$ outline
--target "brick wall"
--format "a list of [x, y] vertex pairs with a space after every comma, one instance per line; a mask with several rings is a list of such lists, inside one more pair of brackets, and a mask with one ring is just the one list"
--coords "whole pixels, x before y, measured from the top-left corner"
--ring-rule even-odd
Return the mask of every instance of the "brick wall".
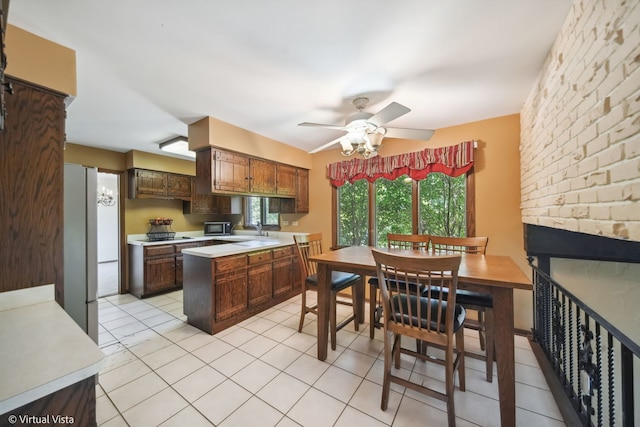
[[640, 241], [640, 0], [575, 0], [534, 86], [521, 111], [521, 207], [523, 222], [599, 235]]

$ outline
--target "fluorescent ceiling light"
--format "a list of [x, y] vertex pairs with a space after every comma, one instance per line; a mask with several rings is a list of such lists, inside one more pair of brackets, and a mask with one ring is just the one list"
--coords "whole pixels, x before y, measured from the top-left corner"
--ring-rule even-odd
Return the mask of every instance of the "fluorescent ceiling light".
[[179, 136], [166, 141], [159, 144], [161, 150], [184, 156], [192, 158], [196, 158], [196, 153], [189, 150], [188, 142], [187, 137], [183, 136]]

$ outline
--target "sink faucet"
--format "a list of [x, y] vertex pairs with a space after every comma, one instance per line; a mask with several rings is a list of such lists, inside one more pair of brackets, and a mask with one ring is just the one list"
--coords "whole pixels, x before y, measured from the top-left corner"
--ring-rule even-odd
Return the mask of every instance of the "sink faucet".
[[259, 220], [256, 224], [257, 234], [258, 236], [262, 236], [263, 235], [262, 230], [262, 225], [260, 221]]

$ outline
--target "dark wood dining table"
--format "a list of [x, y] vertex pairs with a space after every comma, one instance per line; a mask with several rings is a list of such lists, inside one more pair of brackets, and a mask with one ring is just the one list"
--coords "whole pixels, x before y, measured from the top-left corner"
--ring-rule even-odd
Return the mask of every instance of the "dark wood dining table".
[[[462, 254], [461, 264], [459, 270], [459, 289], [467, 289], [491, 294], [493, 298], [495, 330], [495, 339], [501, 420], [501, 426], [515, 426], [515, 365], [513, 289], [532, 290], [532, 283], [510, 257], [505, 256], [470, 254]], [[330, 289], [329, 279], [332, 271], [340, 271], [357, 273], [363, 277], [356, 289], [355, 298], [358, 304], [358, 315], [364, 320], [364, 276], [372, 276], [376, 274], [375, 262], [369, 246], [351, 246], [311, 257], [310, 260], [317, 262], [318, 288], [318, 319], [317, 323], [318, 359], [325, 360], [327, 356]], [[404, 250], [377, 248], [391, 252]], [[428, 255], [437, 256], [439, 252], [427, 252]], [[423, 254], [426, 252], [410, 251]]]

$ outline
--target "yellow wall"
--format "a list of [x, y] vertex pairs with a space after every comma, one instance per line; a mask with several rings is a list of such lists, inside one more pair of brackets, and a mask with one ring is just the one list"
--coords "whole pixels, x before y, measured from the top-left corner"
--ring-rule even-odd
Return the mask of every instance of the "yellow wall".
[[75, 97], [77, 93], [76, 82], [76, 55], [74, 50], [68, 48], [37, 36], [31, 33], [9, 24], [6, 33], [6, 45], [7, 65], [6, 74], [53, 89]]
[[126, 169], [137, 168], [167, 172], [195, 176], [195, 161], [185, 160], [172, 157], [134, 150], [132, 150], [126, 153]]
[[[476, 193], [476, 234], [489, 236], [488, 254], [511, 256], [528, 277], [531, 271], [527, 266], [525, 253], [523, 247], [523, 231], [519, 207], [520, 195], [519, 136], [520, 132], [519, 115], [515, 114], [437, 130], [429, 142], [385, 139], [381, 155], [387, 156], [424, 149], [451, 145], [470, 140], [478, 140], [479, 146], [475, 153]], [[332, 162], [341, 161], [345, 159], [337, 149], [323, 151], [313, 155], [313, 164], [310, 173], [310, 214], [302, 216], [298, 214], [299, 227], [286, 227], [287, 231], [323, 232], [327, 249], [331, 243], [331, 187], [326, 176], [326, 165]], [[531, 302], [531, 292], [516, 291], [515, 300], [515, 328], [527, 329], [532, 325]]]
[[[130, 166], [154, 170], [191, 175], [195, 174], [194, 162], [150, 153], [136, 152], [122, 153], [74, 144], [67, 142], [64, 154], [65, 162], [79, 164], [90, 167], [95, 167], [113, 172], [125, 172]], [[173, 231], [195, 231], [202, 230], [202, 222], [212, 219], [211, 215], [183, 215], [183, 202], [178, 200], [132, 199], [126, 198], [127, 173], [121, 175], [121, 192], [125, 195], [124, 202], [124, 234], [146, 234], [149, 230], [148, 219], [160, 216], [174, 219], [172, 226]]]
[[66, 143], [64, 151], [64, 162], [83, 165], [89, 167], [94, 167], [114, 171], [125, 171], [125, 153], [123, 153], [86, 146], [70, 143]]
[[307, 169], [311, 168], [311, 155], [304, 151], [235, 126], [212, 117], [206, 117], [188, 126], [188, 137], [190, 150], [196, 151], [210, 146], [214, 146], [252, 155], [253, 156], [274, 161]]

